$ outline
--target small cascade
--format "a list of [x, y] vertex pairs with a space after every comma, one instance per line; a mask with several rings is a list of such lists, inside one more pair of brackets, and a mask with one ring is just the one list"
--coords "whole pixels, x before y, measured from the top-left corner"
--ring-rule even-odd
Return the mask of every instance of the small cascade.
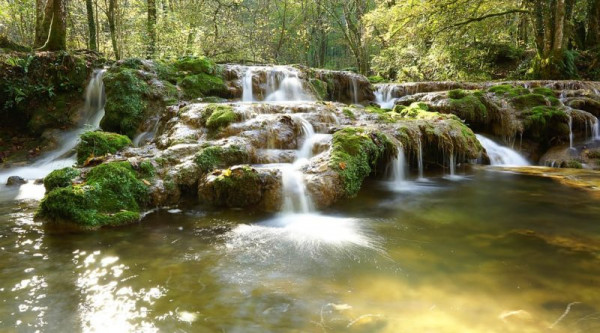
[[486, 151], [490, 159], [490, 164], [494, 166], [527, 166], [531, 164], [517, 152], [507, 147], [498, 144], [492, 140], [483, 136], [479, 134], [475, 134], [477, 138]]
[[0, 183], [4, 184], [9, 176], [16, 175], [28, 180], [34, 180], [44, 177], [52, 171], [58, 169], [73, 165], [75, 162], [75, 154], [73, 150], [77, 145], [80, 135], [87, 131], [98, 129], [104, 114], [105, 95], [103, 82], [102, 81], [105, 69], [94, 71], [93, 75], [89, 82], [85, 92], [85, 103], [82, 112], [82, 119], [76, 128], [62, 133], [58, 139], [58, 148], [52, 151], [45, 153], [39, 160], [28, 166], [6, 170], [0, 173]]
[[406, 158], [403, 147], [399, 146], [397, 150], [397, 154], [395, 158], [391, 163], [391, 170], [388, 171], [388, 178], [391, 182], [394, 188], [400, 188], [404, 186], [407, 181], [408, 171], [407, 163], [406, 162]]
[[574, 136], [573, 132], [572, 127], [573, 120], [571, 115], [569, 112], [568, 116], [569, 120], [568, 124], [569, 126], [569, 149], [573, 150], [574, 149], [573, 142]]
[[418, 166], [419, 180], [424, 180], [424, 173], [423, 156], [423, 152], [421, 138], [419, 137], [417, 142], [418, 144]]
[[393, 95], [394, 86], [388, 84], [376, 85], [376, 90], [374, 93], [376, 100], [375, 102], [383, 109], [390, 109], [394, 108], [396, 99], [398, 98], [394, 98]]
[[353, 75], [351, 78], [352, 83], [352, 87], [353, 91], [352, 92], [352, 96], [353, 104], [359, 104], [358, 89], [358, 83], [357, 78]]
[[154, 137], [158, 129], [160, 122], [160, 117], [157, 117], [153, 126], [150, 130], [143, 132], [137, 135], [132, 142], [135, 147], [139, 147], [145, 144], [151, 142]]
[[245, 102], [252, 102], [254, 101], [253, 92], [253, 69], [254, 68], [250, 67], [244, 72], [242, 79], [242, 101]]
[[452, 178], [456, 177], [455, 166], [456, 168], [455, 160], [455, 156], [453, 152], [450, 152], [449, 160], [449, 164], [450, 178]]
[[267, 80], [267, 88], [265, 101], [270, 102], [308, 101], [312, 101], [313, 99], [304, 89], [297, 70], [284, 67], [275, 67], [268, 73]]
[[593, 141], [600, 141], [600, 121], [596, 116], [595, 119], [591, 127], [592, 128], [591, 133], [591, 137]]

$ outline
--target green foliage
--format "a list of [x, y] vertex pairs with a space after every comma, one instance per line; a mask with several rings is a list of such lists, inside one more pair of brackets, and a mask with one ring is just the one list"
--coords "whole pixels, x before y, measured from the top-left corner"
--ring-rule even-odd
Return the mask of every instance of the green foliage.
[[80, 175], [80, 171], [76, 169], [69, 167], [64, 168], [53, 171], [44, 178], [44, 186], [47, 193], [57, 188], [67, 187], [71, 185], [73, 180]]
[[310, 79], [309, 82], [310, 86], [311, 86], [313, 91], [319, 100], [326, 100], [328, 96], [327, 82], [317, 79]]
[[125, 67], [113, 67], [104, 75], [104, 81], [107, 98], [105, 108], [105, 115], [101, 123], [101, 127], [106, 130], [126, 135], [133, 139], [140, 124], [144, 120], [147, 104], [147, 95], [150, 90], [148, 85], [142, 77], [138, 70], [132, 69]]
[[577, 68], [575, 64], [577, 53], [571, 50], [552, 51], [546, 58], [539, 54], [535, 57], [532, 63], [532, 67], [529, 73], [530, 78], [537, 79], [573, 79], [578, 78]]
[[205, 174], [217, 168], [226, 168], [234, 165], [248, 163], [250, 159], [247, 151], [242, 147], [233, 145], [227, 147], [215, 146], [211, 146], [203, 149], [196, 155], [195, 160], [196, 163]]
[[148, 190], [128, 162], [114, 162], [100, 165], [89, 171], [85, 178], [85, 183], [56, 188], [46, 194], [40, 205], [36, 216], [51, 222], [59, 222], [72, 223], [85, 228], [93, 228], [108, 225], [119, 225], [136, 221], [140, 218], [140, 207], [146, 204], [149, 199]]
[[132, 144], [131, 140], [126, 136], [113, 133], [98, 131], [84, 132], [80, 137], [80, 141], [77, 147], [77, 161], [81, 166], [89, 157], [96, 156], [103, 156], [107, 154], [113, 154], [122, 149]]
[[344, 184], [344, 192], [347, 197], [352, 197], [356, 195], [360, 189], [364, 178], [371, 174], [376, 168], [381, 159], [395, 149], [393, 145], [386, 135], [379, 132], [370, 132], [361, 128], [348, 127], [334, 133], [331, 157], [330, 163], [330, 167], [339, 174]]
[[212, 104], [206, 108], [206, 111], [210, 112], [210, 115], [206, 121], [206, 127], [212, 130], [217, 130], [221, 128], [226, 127], [231, 123], [240, 120], [239, 115], [234, 112], [232, 107], [228, 105]]
[[353, 111], [349, 108], [343, 108], [342, 112], [343, 112], [344, 115], [353, 120], [357, 119], [356, 118], [356, 116]]
[[452, 99], [461, 99], [469, 95], [467, 92], [461, 89], [456, 89], [454, 90], [450, 90], [448, 93], [448, 97]]
[[369, 76], [368, 79], [370, 83], [375, 84], [387, 82], [385, 81], [387, 80], [383, 77], [379, 75], [375, 75], [373, 76]]

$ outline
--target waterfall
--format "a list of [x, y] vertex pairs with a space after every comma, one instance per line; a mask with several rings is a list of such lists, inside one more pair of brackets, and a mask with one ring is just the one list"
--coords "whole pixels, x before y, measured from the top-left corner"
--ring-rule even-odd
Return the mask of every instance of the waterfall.
[[418, 166], [419, 180], [423, 180], [425, 179], [424, 177], [423, 154], [421, 139], [419, 136], [417, 143], [418, 143]]
[[77, 127], [71, 130], [63, 132], [58, 139], [58, 148], [52, 151], [45, 153], [42, 157], [32, 164], [28, 166], [6, 170], [0, 173], [0, 183], [4, 184], [9, 176], [15, 175], [30, 180], [42, 178], [54, 170], [73, 165], [75, 162], [75, 154], [73, 150], [77, 145], [80, 135], [86, 131], [98, 129], [104, 114], [105, 95], [103, 82], [102, 81], [105, 70], [95, 70], [85, 92], [85, 103], [82, 112], [82, 118]]
[[397, 189], [403, 187], [407, 180], [408, 169], [407, 166], [406, 159], [403, 147], [399, 146], [397, 149], [397, 154], [395, 158], [391, 163], [391, 169], [388, 173], [388, 178], [392, 182], [392, 186]]
[[486, 151], [490, 159], [490, 164], [494, 166], [527, 166], [531, 164], [517, 152], [507, 147], [498, 144], [492, 140], [483, 136], [479, 134], [475, 134], [477, 138]]
[[286, 214], [298, 213], [303, 214], [307, 214], [314, 210], [314, 206], [310, 197], [306, 191], [306, 187], [304, 181], [304, 176], [301, 170], [302, 167], [312, 155], [312, 148], [314, 144], [316, 136], [312, 125], [307, 120], [300, 116], [294, 118], [300, 123], [304, 137], [304, 143], [297, 152], [295, 161], [291, 164], [285, 164], [280, 167], [282, 174], [282, 189], [284, 198], [283, 203], [282, 212]]
[[600, 121], [596, 116], [592, 124], [592, 134], [591, 136], [593, 141], [600, 141]]
[[275, 67], [268, 73], [267, 90], [267, 96], [264, 101], [271, 102], [304, 101], [311, 101], [313, 99], [304, 89], [297, 70], [284, 67]]
[[382, 85], [377, 85], [374, 93], [376, 100], [375, 102], [383, 109], [390, 109], [394, 108], [396, 99], [391, 95], [393, 95], [394, 85], [384, 84]]
[[454, 178], [456, 176], [455, 173], [455, 157], [453, 152], [450, 152], [449, 161], [450, 178]]
[[252, 67], [249, 67], [244, 73], [242, 79], [242, 101], [245, 102], [252, 102], [254, 101], [253, 92], [253, 71]]
[[569, 149], [574, 149], [573, 144], [573, 139], [574, 137], [572, 127], [572, 122], [573, 122], [571, 114], [568, 114], [569, 122], [568, 121], [569, 129]]
[[358, 84], [357, 79], [353, 74], [351, 79], [352, 83], [352, 87], [353, 91], [352, 95], [353, 99], [353, 104], [357, 104], [359, 103], [358, 90]]
[[137, 135], [132, 142], [135, 147], [139, 147], [146, 143], [149, 143], [154, 137], [158, 129], [160, 122], [160, 117], [156, 117], [155, 123], [151, 129], [147, 131], [145, 131]]

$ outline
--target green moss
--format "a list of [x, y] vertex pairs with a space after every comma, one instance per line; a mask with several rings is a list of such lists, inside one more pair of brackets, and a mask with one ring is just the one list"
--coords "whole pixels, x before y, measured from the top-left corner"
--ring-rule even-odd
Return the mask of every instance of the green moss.
[[563, 165], [560, 166], [563, 168], [569, 168], [578, 169], [582, 169], [583, 167], [581, 162], [576, 160], [567, 160], [569, 161], [565, 161]]
[[113, 133], [97, 131], [85, 132], [80, 137], [80, 142], [77, 147], [77, 161], [80, 166], [90, 157], [95, 156], [103, 156], [107, 154], [113, 154], [122, 149], [132, 144], [131, 140], [126, 136]]
[[145, 112], [147, 105], [146, 99], [150, 90], [148, 85], [142, 78], [137, 70], [121, 67], [113, 67], [104, 75], [104, 81], [107, 98], [105, 108], [106, 113], [101, 123], [101, 127], [108, 131], [124, 134], [131, 138], [135, 135], [140, 123], [144, 120]]
[[206, 110], [210, 112], [211, 111], [210, 115], [206, 121], [206, 127], [212, 130], [216, 130], [227, 126], [231, 123], [240, 120], [239, 115], [234, 112], [232, 107], [228, 105], [210, 104]]
[[521, 115], [524, 117], [523, 124], [525, 128], [525, 133], [528, 137], [545, 142], [546, 143], [554, 136], [565, 136], [569, 131], [567, 123], [568, 121], [568, 115], [563, 111], [554, 107], [542, 106], [538, 106], [526, 111]]
[[221, 77], [203, 73], [186, 76], [177, 83], [183, 91], [184, 97], [190, 99], [198, 98], [206, 96], [218, 96], [225, 97], [228, 93], [227, 87]]
[[205, 73], [211, 75], [217, 74], [217, 65], [211, 60], [205, 57], [193, 57], [189, 56], [180, 58], [173, 62], [173, 66], [180, 71], [185, 71], [198, 74], [201, 73]]
[[393, 145], [384, 134], [377, 132], [372, 132], [359, 128], [348, 127], [334, 133], [331, 157], [330, 163], [330, 167], [340, 175], [344, 185], [344, 192], [347, 197], [352, 197], [356, 195], [360, 189], [363, 181], [376, 167], [379, 161], [384, 157], [386, 153], [394, 150]]
[[195, 161], [202, 171], [206, 173], [218, 168], [224, 168], [232, 166], [232, 165], [248, 163], [249, 161], [249, 156], [247, 151], [241, 147], [233, 145], [228, 147], [212, 146], [205, 148], [196, 155]]
[[152, 162], [147, 160], [140, 163], [138, 169], [138, 173], [140, 177], [145, 178], [152, 178], [155, 176], [156, 172], [155, 168]]
[[536, 94], [542, 95], [548, 97], [556, 97], [556, 96], [555, 92], [551, 89], [546, 87], [537, 87], [532, 90], [533, 93]]
[[368, 77], [369, 82], [373, 84], [375, 84], [382, 83], [386, 81], [386, 79], [379, 75], [376, 75]]
[[450, 90], [448, 93], [448, 97], [452, 99], [461, 99], [469, 95], [470, 94], [461, 89], [456, 89], [454, 90]]
[[51, 221], [71, 223], [87, 228], [93, 228], [108, 225], [119, 225], [139, 220], [140, 207], [145, 205], [149, 199], [148, 190], [128, 162], [114, 162], [97, 166], [86, 175], [84, 183], [55, 189], [49, 192], [42, 201], [36, 216]]
[[526, 94], [524, 95], [518, 96], [511, 99], [511, 103], [518, 109], [523, 109], [532, 108], [538, 106], [543, 106], [547, 105], [547, 102], [545, 96], [537, 94]]
[[487, 119], [487, 107], [483, 103], [480, 98], [473, 94], [453, 94], [456, 96], [464, 96], [457, 99], [451, 97], [450, 104], [451, 112], [461, 118], [466, 120], [471, 123], [484, 123]]
[[343, 108], [342, 112], [343, 112], [344, 115], [353, 120], [357, 119], [353, 111], [349, 108]]
[[407, 106], [401, 105], [395, 105], [393, 109], [393, 112], [398, 113], [400, 113], [407, 108]]
[[57, 188], [67, 187], [71, 185], [73, 180], [80, 175], [80, 171], [76, 169], [69, 167], [64, 168], [53, 171], [44, 178], [44, 186], [47, 193]]
[[243, 166], [232, 169], [222, 170], [213, 183], [214, 189], [214, 202], [228, 207], [247, 207], [255, 204], [260, 201], [260, 197], [256, 195], [256, 189], [261, 187], [261, 183], [260, 176], [256, 170], [248, 166]]
[[310, 79], [309, 82], [310, 86], [311, 86], [313, 91], [319, 100], [326, 100], [328, 96], [327, 86], [327, 82], [317, 79]]
[[526, 94], [530, 93], [529, 92], [529, 90], [525, 88], [518, 86], [516, 87], [509, 84], [503, 84], [505, 85], [500, 85], [494, 86], [488, 89], [488, 91], [496, 94], [497, 95], [506, 95], [509, 97], [514, 97]]
[[429, 107], [423, 103], [419, 103], [415, 102], [408, 107], [406, 107], [397, 112], [398, 116], [405, 119], [433, 119], [437, 118], [441, 116], [441, 114], [437, 112], [432, 112], [428, 111]]

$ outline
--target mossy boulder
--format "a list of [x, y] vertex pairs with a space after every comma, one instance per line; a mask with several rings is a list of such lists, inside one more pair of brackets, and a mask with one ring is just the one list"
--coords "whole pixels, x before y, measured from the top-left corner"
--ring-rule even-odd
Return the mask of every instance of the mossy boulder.
[[477, 92], [472, 93], [461, 90], [453, 90], [448, 93], [449, 98], [450, 96], [449, 109], [447, 111], [456, 115], [461, 119], [465, 119], [468, 123], [476, 125], [481, 125], [488, 122], [488, 111], [486, 105], [483, 103], [481, 94]]
[[220, 76], [216, 76], [204, 73], [199, 73], [201, 74], [189, 75], [184, 77], [177, 82], [183, 91], [184, 97], [188, 99], [193, 99], [208, 96], [229, 97], [229, 91], [224, 81]]
[[523, 94], [525, 95], [518, 96], [511, 99], [511, 104], [516, 108], [520, 110], [524, 110], [538, 106], [544, 106], [550, 104], [544, 95], [536, 94]]
[[587, 111], [597, 117], [600, 117], [600, 101], [591, 98], [585, 97], [580, 97], [578, 98], [570, 99], [566, 104], [571, 107], [575, 109]]
[[105, 115], [101, 123], [101, 127], [106, 130], [126, 135], [133, 139], [138, 128], [146, 116], [150, 91], [150, 87], [139, 70], [133, 69], [123, 66], [113, 67], [104, 75], [104, 80], [106, 95]]
[[205, 173], [209, 172], [217, 168], [226, 168], [238, 164], [244, 164], [250, 161], [249, 155], [245, 148], [237, 145], [225, 146], [227, 147], [217, 146], [212, 146], [204, 148], [196, 155], [195, 160], [201, 171]]
[[133, 168], [129, 162], [113, 162], [96, 166], [84, 176], [84, 181], [80, 184], [72, 184], [66, 187], [55, 188], [46, 194], [35, 216], [49, 222], [59, 222], [78, 226], [84, 228], [97, 228], [103, 226], [113, 226], [139, 221], [141, 208], [149, 201], [149, 192], [147, 187]]
[[80, 141], [77, 147], [77, 161], [79, 165], [83, 165], [86, 160], [91, 157], [96, 157], [103, 156], [107, 154], [113, 154], [132, 144], [132, 141], [126, 136], [114, 133], [98, 131], [84, 132], [80, 137]]
[[216, 170], [206, 176], [200, 182], [198, 188], [198, 196], [204, 202], [217, 207], [242, 208], [253, 208], [270, 211], [277, 210], [281, 204], [281, 174], [276, 170], [258, 170], [246, 165], [242, 165], [226, 169], [222, 169]]
[[62, 188], [67, 187], [71, 185], [73, 180], [80, 175], [80, 170], [75, 169], [70, 167], [66, 167], [66, 168], [55, 170], [46, 176], [43, 181], [47, 193], [57, 188]]
[[186, 56], [179, 58], [173, 62], [173, 66], [180, 71], [184, 71], [192, 73], [204, 73], [212, 75], [217, 74], [217, 65], [211, 60], [205, 57]]
[[562, 110], [548, 106], [536, 106], [522, 113], [524, 127], [526, 136], [540, 142], [548, 142], [555, 137], [568, 135], [569, 131], [568, 124], [568, 115]]
[[328, 95], [327, 86], [327, 82], [317, 79], [311, 79], [310, 78], [309, 83], [314, 93], [318, 100], [326, 100]]
[[228, 105], [212, 104], [206, 108], [205, 114], [210, 114], [206, 121], [206, 127], [212, 130], [217, 130], [221, 128], [227, 127], [229, 124], [240, 120], [239, 114], [235, 113], [232, 107]]
[[489, 88], [488, 91], [493, 93], [499, 96], [511, 97], [515, 97], [527, 94], [531, 93], [530, 92], [529, 90], [523, 87], [519, 86], [513, 86], [509, 84], [504, 84], [495, 86]]
[[334, 133], [332, 147], [330, 163], [330, 167], [337, 172], [340, 176], [344, 185], [345, 197], [354, 197], [361, 188], [363, 180], [375, 170], [380, 162], [394, 150], [393, 145], [386, 135], [380, 132], [353, 127], [348, 127]]

